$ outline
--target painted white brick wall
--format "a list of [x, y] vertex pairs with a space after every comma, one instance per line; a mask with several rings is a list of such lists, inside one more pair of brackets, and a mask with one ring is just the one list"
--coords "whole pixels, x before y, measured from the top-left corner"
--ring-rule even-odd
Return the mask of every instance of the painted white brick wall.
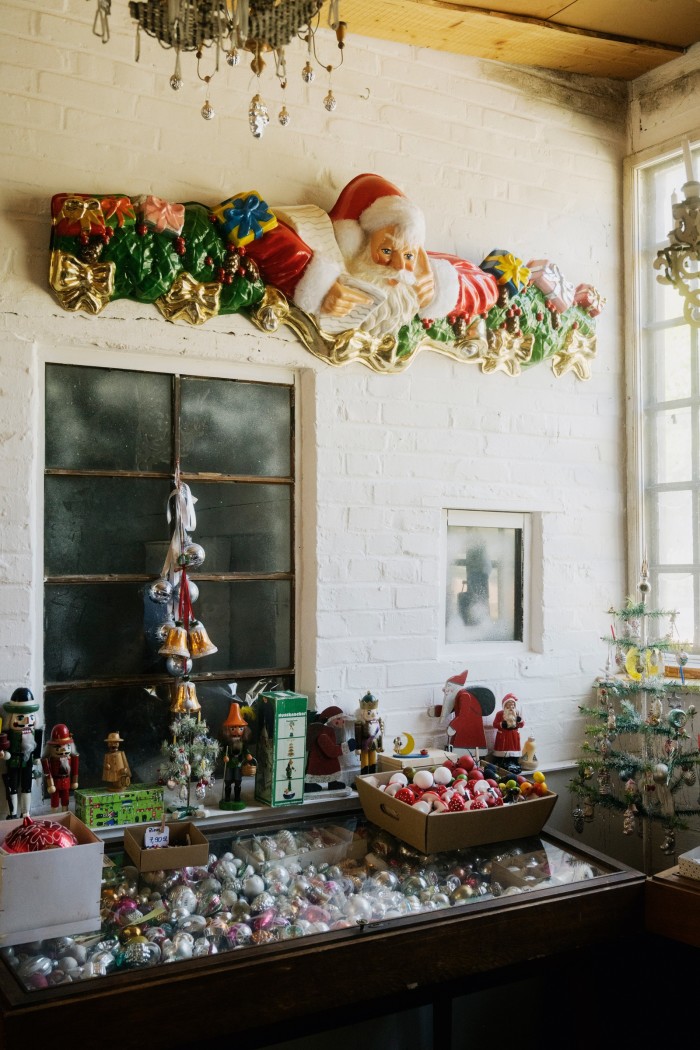
[[[211, 81], [216, 120], [205, 122], [198, 113], [205, 96], [190, 55], [182, 59], [186, 83], [178, 94], [168, 87], [172, 58], [144, 36], [139, 65], [133, 62], [133, 36], [126, 3], [113, 4], [111, 43], [104, 46], [91, 33], [93, 9], [82, 0], [5, 0], [0, 48], [1, 137], [0, 377], [0, 701], [21, 683], [41, 692], [41, 376], [45, 359], [200, 370], [213, 374], [292, 377], [298, 383], [300, 435], [299, 685], [321, 708], [333, 701], [351, 713], [367, 687], [379, 694], [388, 741], [403, 730], [432, 743], [428, 705], [441, 702], [444, 679], [468, 665], [471, 682], [518, 693], [542, 763], [575, 756], [582, 736], [578, 710], [605, 658], [606, 610], [625, 595], [624, 445], [621, 316], [621, 161], [627, 150], [625, 86], [551, 75], [365, 39], [348, 38], [344, 66], [332, 76], [339, 109], [331, 117], [322, 107], [327, 75], [306, 89], [299, 79], [303, 53], [289, 54], [291, 127], [281, 129], [273, 117], [284, 99], [271, 74], [256, 84], [247, 67], [223, 68]], [[510, 379], [424, 352], [403, 376], [377, 376], [359, 364], [336, 370], [312, 358], [287, 331], [263, 336], [241, 317], [218, 319], [199, 329], [165, 323], [154, 308], [127, 302], [110, 304], [98, 318], [66, 313], [54, 302], [47, 285], [50, 196], [60, 191], [148, 193], [213, 205], [236, 191], [255, 188], [271, 203], [315, 203], [329, 208], [345, 182], [362, 171], [376, 171], [397, 184], [426, 211], [429, 247], [480, 261], [494, 246], [556, 261], [573, 282], [592, 281], [607, 298], [591, 381], [555, 377], [546, 363]], [[532, 615], [542, 623], [539, 650], [510, 654], [484, 646], [467, 656], [439, 650], [441, 523], [447, 507], [529, 511], [543, 514], [543, 549]], [[273, 119], [262, 141], [254, 141], [247, 128], [247, 101], [258, 88], [269, 102]], [[326, 36], [325, 49], [334, 61], [334, 38]]]

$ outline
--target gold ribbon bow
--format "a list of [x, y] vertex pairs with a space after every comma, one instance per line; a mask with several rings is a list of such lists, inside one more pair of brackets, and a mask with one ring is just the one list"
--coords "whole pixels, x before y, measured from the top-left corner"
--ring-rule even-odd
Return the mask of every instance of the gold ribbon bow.
[[177, 277], [167, 294], [156, 300], [156, 305], [166, 319], [170, 321], [182, 320], [194, 325], [199, 325], [219, 313], [221, 286], [218, 282], [200, 283], [189, 273], [183, 272]]
[[100, 201], [94, 198], [67, 197], [55, 221], [56, 225], [62, 219], [66, 219], [70, 224], [79, 223], [82, 232], [88, 232], [93, 224], [104, 227], [104, 218]]
[[94, 314], [99, 313], [111, 298], [114, 288], [115, 264], [111, 262], [91, 264], [84, 264], [70, 254], [60, 251], [51, 252], [50, 270], [50, 284], [63, 308], [73, 312], [81, 310]]

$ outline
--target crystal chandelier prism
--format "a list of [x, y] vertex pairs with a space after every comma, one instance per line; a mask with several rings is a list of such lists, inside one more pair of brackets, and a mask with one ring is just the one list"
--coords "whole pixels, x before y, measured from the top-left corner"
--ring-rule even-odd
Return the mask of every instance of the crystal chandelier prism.
[[[222, 55], [229, 67], [239, 66], [243, 52], [251, 54], [250, 68], [258, 79], [266, 66], [265, 55], [272, 55], [276, 76], [283, 90], [288, 86], [285, 48], [296, 38], [306, 44], [308, 55], [300, 76], [306, 85], [312, 83], [315, 77], [312, 60], [330, 74], [343, 63], [346, 25], [339, 17], [339, 0], [328, 0], [328, 26], [335, 32], [340, 57], [337, 65], [323, 63], [316, 54], [316, 34], [321, 22], [321, 12], [327, 0], [129, 0], [129, 14], [136, 24], [136, 62], [140, 59], [142, 34], [152, 38], [163, 48], [174, 52], [174, 63], [170, 81], [171, 88], [176, 91], [183, 87], [182, 54], [195, 53], [197, 77], [207, 85], [207, 97], [200, 114], [209, 121], [216, 115], [209, 97], [209, 86], [213, 77], [220, 69]], [[267, 106], [257, 90], [249, 106], [249, 124], [254, 137], [260, 138], [269, 120]], [[110, 37], [109, 22], [112, 0], [96, 0], [97, 6], [92, 32], [107, 43]], [[337, 103], [330, 86], [322, 104], [328, 112], [334, 111]], [[286, 126], [291, 122], [287, 107], [283, 105], [278, 116], [280, 126]], [[213, 56], [210, 71], [204, 72], [205, 57]]]

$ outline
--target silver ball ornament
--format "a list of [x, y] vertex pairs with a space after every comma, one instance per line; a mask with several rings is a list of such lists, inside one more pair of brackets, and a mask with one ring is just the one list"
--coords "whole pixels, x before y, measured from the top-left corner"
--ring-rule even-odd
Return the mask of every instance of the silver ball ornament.
[[178, 678], [190, 674], [193, 664], [192, 659], [183, 657], [173, 656], [168, 656], [165, 664], [167, 673], [173, 677]]
[[148, 597], [157, 604], [167, 604], [171, 599], [173, 595], [173, 588], [171, 583], [162, 576], [148, 586], [147, 591]]
[[191, 568], [197, 568], [201, 566], [205, 559], [205, 552], [202, 546], [194, 542], [189, 542], [182, 550], [178, 560], [179, 564]]

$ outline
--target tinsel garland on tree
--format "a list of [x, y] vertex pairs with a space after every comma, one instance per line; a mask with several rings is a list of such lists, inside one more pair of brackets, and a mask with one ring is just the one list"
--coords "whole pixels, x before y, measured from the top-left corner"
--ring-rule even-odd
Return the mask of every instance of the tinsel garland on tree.
[[[688, 658], [675, 634], [677, 611], [647, 609], [646, 602], [650, 589], [645, 562], [639, 585], [642, 601], [628, 599], [623, 610], [610, 610], [620, 625], [619, 636], [611, 626], [609, 657], [605, 676], [597, 681], [598, 706], [580, 706], [580, 711], [591, 720], [585, 729], [586, 742], [582, 745], [577, 777], [569, 783], [570, 791], [580, 799], [573, 812], [574, 829], [582, 833], [586, 821], [593, 821], [596, 807], [621, 814], [623, 835], [643, 829], [645, 822], [656, 822], [665, 830], [661, 850], [668, 855], [675, 853], [675, 831], [688, 829], [691, 819], [700, 816], [700, 798], [691, 798], [690, 791], [697, 783], [700, 752], [693, 722], [697, 709], [690, 694], [698, 688], [686, 684], [683, 670]], [[673, 653], [679, 667], [680, 681], [665, 677], [664, 654]], [[654, 625], [658, 637], [648, 637]]]

